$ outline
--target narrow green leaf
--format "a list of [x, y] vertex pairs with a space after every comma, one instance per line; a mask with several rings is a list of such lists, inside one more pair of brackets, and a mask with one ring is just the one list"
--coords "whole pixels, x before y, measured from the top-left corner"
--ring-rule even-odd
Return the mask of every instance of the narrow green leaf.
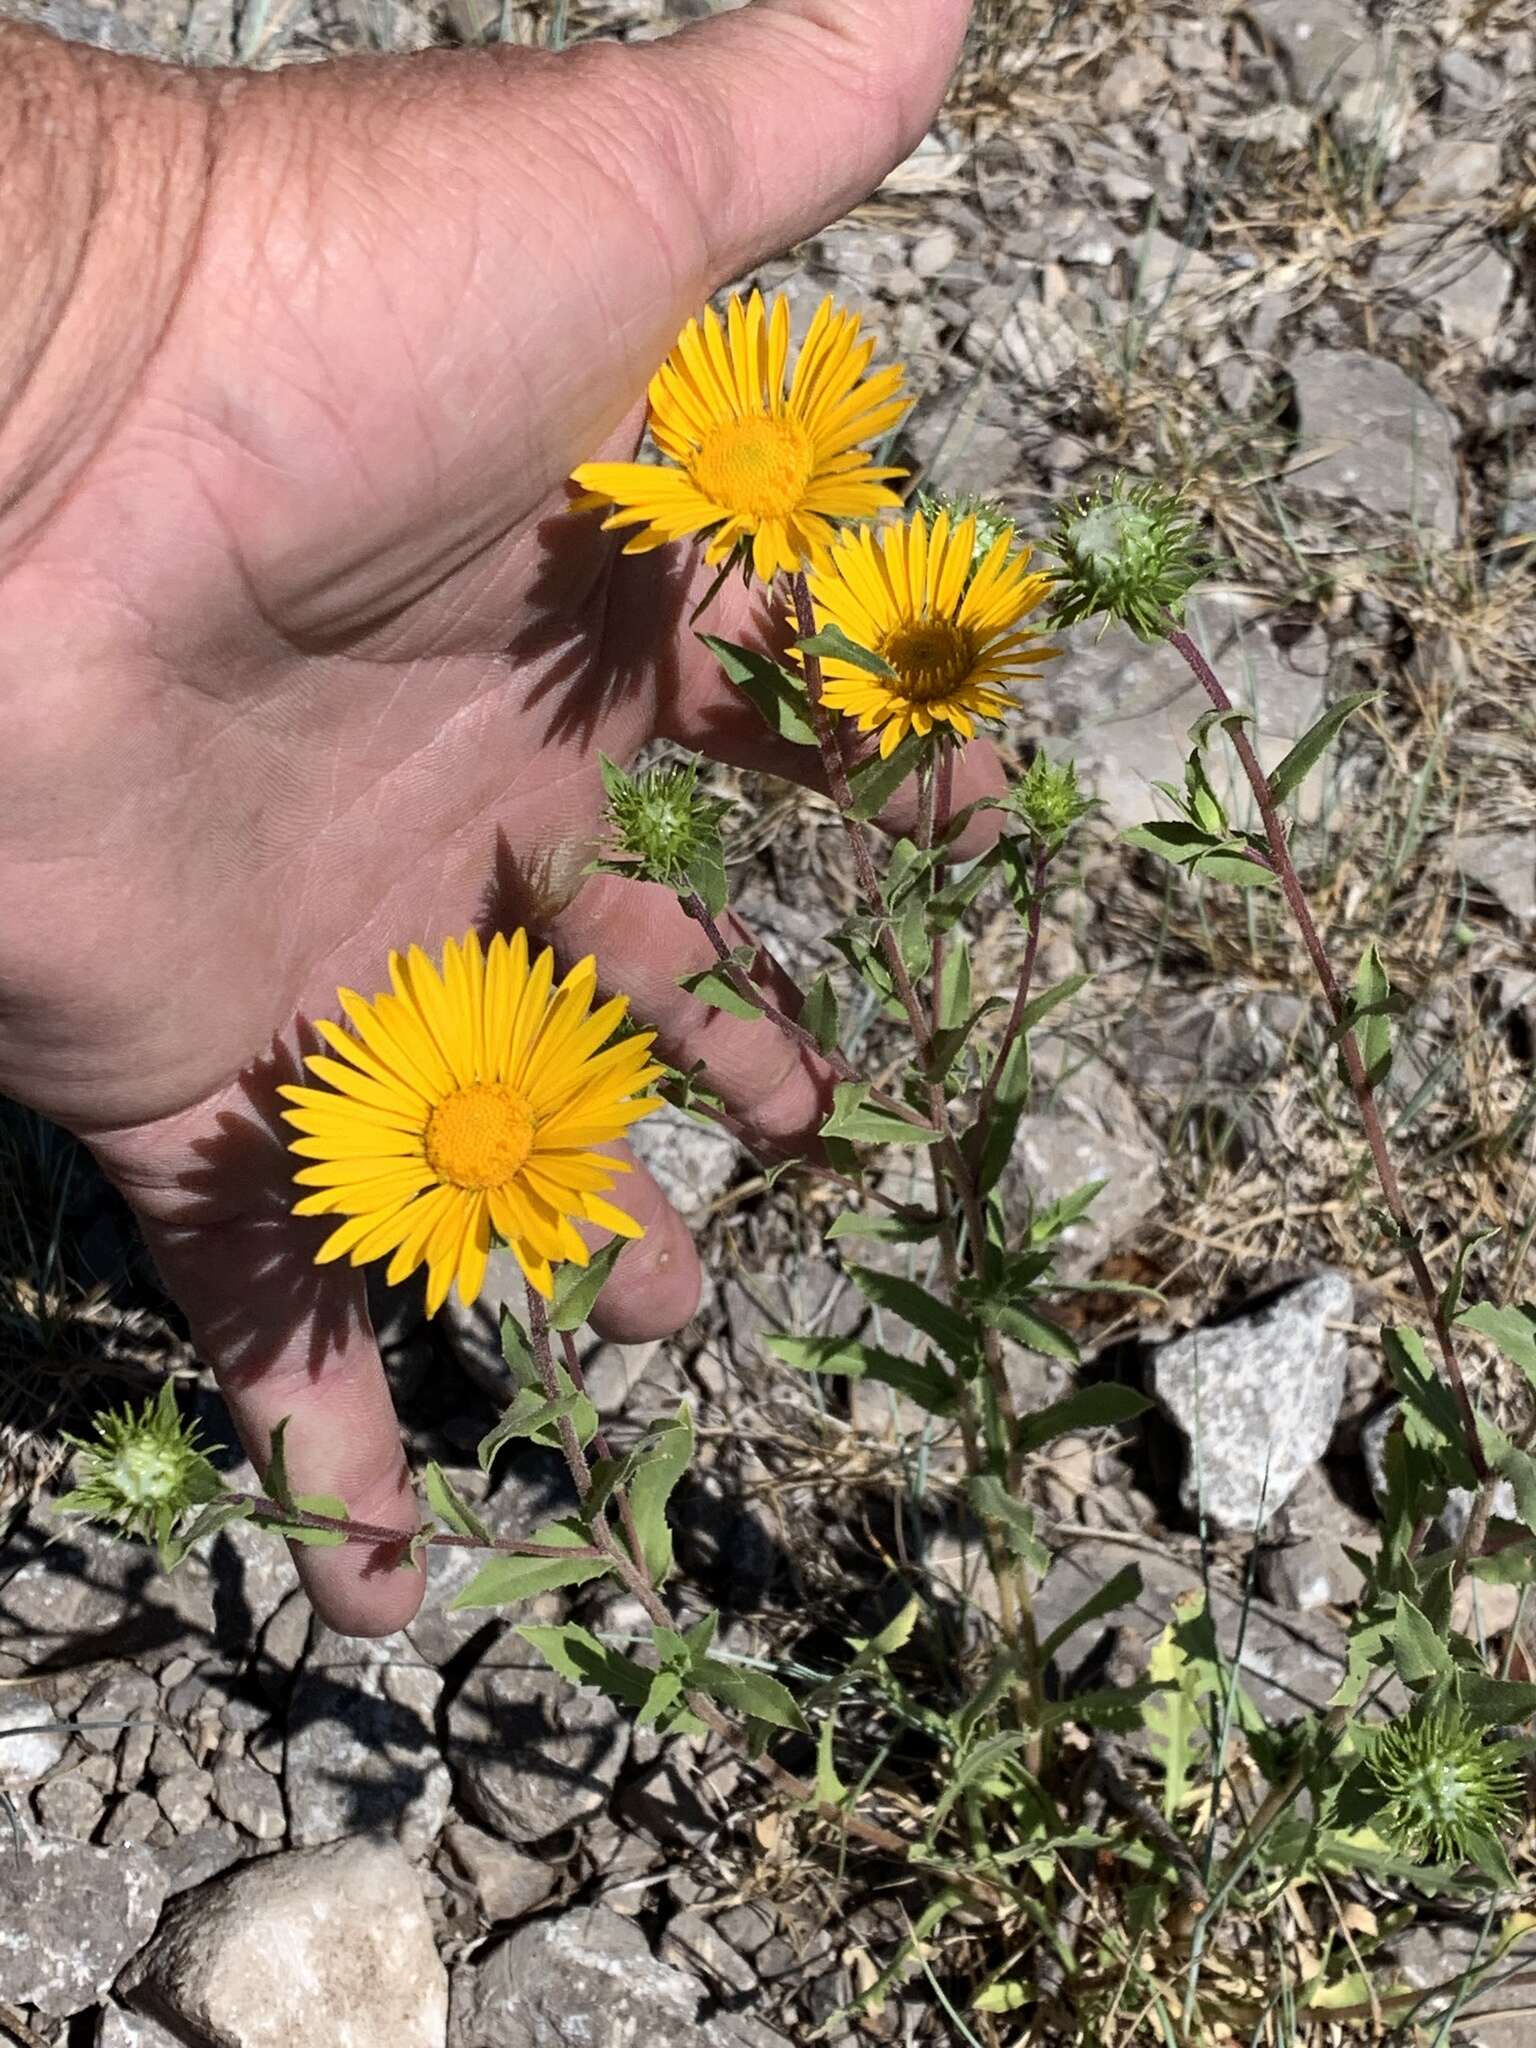
[[[454, 1610], [510, 1605], [548, 1590], [584, 1584], [607, 1574], [611, 1566], [607, 1558], [584, 1556], [566, 1559], [508, 1555], [492, 1557], [449, 1605]], [[590, 1539], [586, 1531], [568, 1522], [556, 1522], [536, 1530], [529, 1540], [540, 1545], [577, 1550], [591, 1550]]]
[[836, 625], [823, 627], [816, 635], [796, 642], [800, 652], [823, 659], [834, 659], [856, 667], [868, 673], [888, 679], [895, 679], [896, 671], [879, 654], [857, 644]]
[[1089, 1182], [1039, 1212], [1032, 1218], [1028, 1242], [1033, 1246], [1050, 1245], [1073, 1224], [1084, 1216], [1107, 1184], [1103, 1179]]
[[1223, 843], [1221, 839], [1184, 820], [1154, 820], [1122, 832], [1122, 843], [1157, 855], [1179, 866], [1187, 866], [1201, 854], [1219, 850]]
[[829, 975], [823, 971], [817, 975], [807, 990], [799, 1021], [812, 1033], [823, 1052], [834, 1052], [840, 1043], [841, 1025], [837, 995]]
[[711, 917], [720, 917], [729, 899], [723, 847], [718, 834], [712, 834], [697, 845], [685, 868], [685, 882], [700, 898]]
[[1124, 1733], [1145, 1725], [1146, 1705], [1159, 1695], [1159, 1688], [1147, 1681], [1138, 1681], [1127, 1686], [1085, 1691], [1047, 1704], [1042, 1713], [1041, 1726], [1047, 1728], [1066, 1722]]
[[1066, 978], [1032, 999], [1026, 1006], [1020, 1018], [1019, 1028], [1021, 1033], [1028, 1033], [1060, 1006], [1074, 997], [1093, 977], [1086, 973], [1079, 973]]
[[1048, 1635], [1039, 1646], [1039, 1659], [1042, 1667], [1077, 1630], [1135, 1601], [1142, 1591], [1142, 1577], [1137, 1565], [1128, 1564], [1092, 1593], [1082, 1606]]
[[1035, 1309], [1027, 1300], [1007, 1301], [981, 1299], [976, 1304], [976, 1312], [985, 1326], [1011, 1338], [1043, 1356], [1056, 1358], [1075, 1364], [1079, 1362], [1080, 1354], [1075, 1339], [1047, 1316]]
[[1472, 1233], [1461, 1240], [1453, 1270], [1440, 1295], [1440, 1311], [1448, 1322], [1455, 1322], [1461, 1307], [1467, 1265], [1472, 1253], [1501, 1233], [1491, 1229]]
[[[166, 1543], [160, 1545], [162, 1569], [168, 1572], [176, 1569], [198, 1542], [213, 1535], [231, 1521], [249, 1518], [253, 1512], [250, 1500], [225, 1497], [206, 1504]], [[69, 1511], [70, 1499], [66, 1497], [54, 1503], [59, 1511]]]
[[922, 751], [921, 742], [910, 733], [887, 758], [875, 754], [852, 770], [850, 780], [852, 799], [850, 815], [860, 822], [869, 822], [884, 810], [895, 794], [916, 770]]
[[817, 1761], [815, 1779], [815, 1795], [818, 1802], [824, 1805], [838, 1806], [848, 1796], [848, 1789], [837, 1773], [834, 1761], [833, 1745], [835, 1737], [835, 1710], [827, 1712], [819, 1726], [817, 1740]]
[[911, 1221], [887, 1211], [860, 1212], [842, 1211], [825, 1232], [827, 1240], [862, 1237], [900, 1242], [923, 1243], [932, 1241], [938, 1234], [941, 1226], [937, 1216], [925, 1216], [921, 1220]]
[[697, 636], [715, 656], [728, 680], [753, 703], [771, 731], [795, 745], [816, 746], [816, 737], [808, 718], [803, 681], [762, 653], [710, 635]]
[[480, 1440], [476, 1454], [482, 1470], [489, 1472], [496, 1456], [509, 1442], [527, 1439], [549, 1448], [559, 1447], [558, 1422], [568, 1416], [576, 1423], [578, 1436], [582, 1434], [580, 1424], [590, 1410], [595, 1431], [595, 1410], [566, 1381], [569, 1390], [557, 1400], [544, 1400], [534, 1388], [520, 1388], [496, 1425]]
[[630, 1506], [643, 1551], [645, 1566], [653, 1586], [660, 1586], [672, 1571], [673, 1543], [666, 1515], [667, 1504], [692, 1459], [694, 1440], [690, 1411], [684, 1402], [675, 1420], [654, 1434], [628, 1481]]
[[1116, 1427], [1134, 1419], [1152, 1405], [1147, 1396], [1127, 1386], [1106, 1382], [1078, 1389], [1047, 1408], [1021, 1420], [1017, 1448], [1020, 1455], [1028, 1454], [1065, 1435], [1100, 1427]]
[[1038, 1575], [1043, 1575], [1050, 1565], [1050, 1554], [1036, 1532], [1036, 1521], [1032, 1510], [1012, 1497], [998, 1478], [990, 1474], [972, 1476], [967, 1489], [973, 1510], [984, 1520], [1001, 1529], [1010, 1553]]
[[969, 949], [963, 939], [952, 944], [945, 953], [940, 989], [938, 1022], [941, 1030], [952, 1031], [962, 1026], [970, 1013], [972, 994], [972, 973]]
[[998, 1073], [992, 1116], [986, 1128], [980, 1132], [980, 1158], [977, 1171], [978, 1191], [984, 1198], [997, 1186], [1011, 1158], [1021, 1117], [1030, 1092], [1032, 1073], [1028, 1034], [1022, 1030], [1010, 1043]]
[[[273, 1532], [304, 1547], [321, 1548], [339, 1547], [348, 1541], [345, 1531], [308, 1528], [297, 1522], [293, 1524], [265, 1525]], [[348, 1504], [340, 1496], [307, 1494], [294, 1497], [291, 1504], [293, 1510], [338, 1521], [349, 1520]]]
[[500, 1342], [503, 1357], [511, 1372], [514, 1382], [519, 1386], [537, 1386], [537, 1372], [527, 1334], [509, 1308], [503, 1305], [500, 1321]]
[[1392, 1641], [1394, 1656], [1399, 1676], [1408, 1684], [1418, 1684], [1437, 1677], [1449, 1677], [1454, 1669], [1452, 1657], [1441, 1636], [1421, 1610], [1405, 1594], [1398, 1594]]
[[1285, 801], [1301, 783], [1326, 750], [1346, 721], [1358, 710], [1375, 699], [1381, 693], [1370, 691], [1347, 696], [1329, 709], [1295, 744], [1268, 778], [1271, 795], [1277, 805]]
[[1465, 1450], [1460, 1412], [1452, 1393], [1430, 1363], [1422, 1338], [1409, 1327], [1382, 1330], [1383, 1351], [1389, 1374], [1404, 1402], [1402, 1414], [1404, 1434], [1411, 1448], [1432, 1453], [1438, 1467], [1450, 1484], [1473, 1488], [1477, 1482]]
[[1536, 1386], [1536, 1307], [1526, 1304], [1499, 1307], [1479, 1302], [1456, 1316], [1456, 1327], [1473, 1331], [1489, 1340], [1503, 1356], [1516, 1366], [1532, 1384]]
[[751, 1020], [763, 1016], [763, 1004], [751, 1001], [741, 994], [718, 965], [680, 978], [678, 986], [710, 1007], [743, 1019]]
[[952, 1412], [956, 1391], [950, 1377], [933, 1359], [907, 1360], [876, 1347], [836, 1338], [798, 1338], [782, 1336], [767, 1339], [767, 1348], [786, 1363], [799, 1370], [872, 1380], [908, 1397], [929, 1412], [942, 1415]]
[[427, 1465], [424, 1475], [424, 1488], [429, 1506], [442, 1522], [455, 1533], [471, 1538], [480, 1543], [489, 1544], [494, 1540], [488, 1528], [454, 1487], [440, 1465], [434, 1461]]
[[938, 1142], [941, 1134], [930, 1126], [909, 1122], [884, 1107], [868, 1102], [872, 1085], [862, 1082], [838, 1084], [834, 1091], [834, 1111], [821, 1128], [821, 1136], [858, 1144], [909, 1144], [930, 1145]]
[[691, 1675], [694, 1684], [724, 1705], [770, 1726], [807, 1733], [807, 1726], [801, 1709], [786, 1686], [769, 1674], [730, 1664], [709, 1656], [696, 1661]]
[[643, 1727], [653, 1725], [676, 1706], [682, 1696], [684, 1681], [681, 1672], [674, 1669], [664, 1669], [656, 1672], [645, 1700], [637, 1714], [637, 1725]]
[[592, 1256], [585, 1267], [571, 1264], [560, 1267], [555, 1283], [554, 1298], [548, 1312], [549, 1328], [556, 1333], [573, 1333], [586, 1322], [601, 1290], [610, 1276], [628, 1241], [617, 1237]]
[[964, 1316], [912, 1280], [849, 1263], [844, 1269], [869, 1302], [902, 1318], [914, 1328], [933, 1339], [953, 1362], [964, 1367], [971, 1362], [982, 1347], [980, 1331]]
[[857, 1670], [895, 1654], [910, 1641], [923, 1611], [921, 1603], [914, 1595], [875, 1636], [867, 1639], [849, 1638], [858, 1655], [850, 1670]]
[[556, 1626], [520, 1625], [517, 1631], [558, 1674], [576, 1685], [592, 1685], [631, 1709], [642, 1710], [650, 1697], [656, 1675], [633, 1658], [604, 1645], [587, 1630], [572, 1622]]
[[1279, 878], [1275, 871], [1239, 845], [1233, 844], [1197, 856], [1189, 865], [1191, 872], [1217, 882], [1221, 882], [1244, 888], [1279, 888]]
[[1365, 951], [1355, 978], [1350, 1008], [1355, 1040], [1367, 1079], [1374, 1087], [1386, 1076], [1391, 1064], [1390, 984], [1375, 941], [1371, 941]]
[[271, 1430], [268, 1464], [261, 1478], [262, 1493], [286, 1511], [291, 1512], [295, 1506], [286, 1466], [285, 1439], [291, 1416], [282, 1416]]

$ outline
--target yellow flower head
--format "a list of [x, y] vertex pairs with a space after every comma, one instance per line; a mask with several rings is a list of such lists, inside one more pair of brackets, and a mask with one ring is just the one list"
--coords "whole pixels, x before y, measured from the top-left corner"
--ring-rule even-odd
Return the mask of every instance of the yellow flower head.
[[393, 990], [368, 1001], [345, 989], [338, 998], [356, 1037], [325, 1021], [315, 1027], [339, 1058], [311, 1055], [305, 1064], [326, 1087], [283, 1086], [293, 1151], [308, 1162], [295, 1179], [315, 1191], [295, 1203], [295, 1214], [344, 1217], [316, 1255], [321, 1264], [349, 1254], [353, 1266], [391, 1255], [386, 1277], [392, 1285], [425, 1264], [428, 1312], [435, 1315], [454, 1281], [467, 1307], [482, 1288], [493, 1231], [510, 1246], [530, 1284], [549, 1297], [554, 1262], [589, 1262], [577, 1220], [632, 1238], [643, 1234], [630, 1217], [603, 1199], [627, 1164], [597, 1152], [661, 1103], [644, 1091], [661, 1070], [650, 1060], [651, 1033], [607, 1043], [628, 1007], [621, 997], [592, 1010], [597, 970], [589, 957], [556, 985], [550, 950], [531, 962], [524, 932], [509, 940], [498, 934], [484, 953], [476, 935], [445, 945], [441, 974], [418, 946], [389, 958]]
[[899, 395], [903, 374], [897, 366], [866, 375], [876, 342], [860, 336], [860, 318], [822, 301], [786, 386], [791, 320], [787, 301], [779, 295], [769, 311], [756, 291], [747, 302], [732, 297], [724, 326], [712, 307], [688, 326], [650, 385], [650, 429], [662, 463], [591, 463], [573, 473], [583, 491], [619, 507], [604, 529], [638, 527], [625, 552], [645, 552], [690, 535], [712, 531], [706, 561], [722, 563], [739, 542], [750, 540], [755, 574], [765, 582], [824, 558], [834, 521], [863, 519], [900, 502], [887, 481], [906, 472], [873, 466], [863, 446], [901, 420], [910, 402]]
[[880, 731], [880, 755], [888, 757], [911, 730], [924, 736], [946, 723], [961, 740], [973, 737], [976, 717], [999, 718], [1018, 701], [999, 685], [1017, 680], [1061, 650], [1037, 643], [1038, 634], [1018, 623], [1046, 597], [1052, 580], [1048, 574], [1028, 574], [1029, 549], [1013, 554], [1014, 530], [1006, 526], [977, 564], [975, 516], [954, 525], [942, 511], [931, 526], [921, 513], [878, 534], [866, 528], [840, 536], [827, 565], [809, 579], [819, 629], [834, 625], [858, 645], [881, 656], [894, 674], [881, 676], [836, 658], [823, 659], [823, 702], [856, 720], [862, 732]]

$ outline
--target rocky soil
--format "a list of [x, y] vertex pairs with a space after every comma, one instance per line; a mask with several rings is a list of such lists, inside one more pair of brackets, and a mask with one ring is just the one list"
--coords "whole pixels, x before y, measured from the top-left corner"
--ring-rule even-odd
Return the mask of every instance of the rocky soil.
[[[1303, 861], [1344, 971], [1374, 933], [1405, 999], [1390, 1101], [1408, 1183], [1445, 1240], [1477, 1223], [1504, 1233], [1473, 1256], [1473, 1285], [1514, 1294], [1531, 1231], [1536, 1029], [1536, 698], [1536, 35], [1521, 5], [1271, 0], [1069, 10], [992, 0], [949, 108], [918, 151], [859, 214], [764, 270], [801, 312], [830, 288], [864, 308], [924, 395], [906, 451], [933, 484], [994, 493], [1036, 533], [1060, 499], [1119, 466], [1184, 484], [1221, 563], [1194, 622], [1273, 763], [1330, 700], [1359, 688], [1382, 693], [1345, 753], [1304, 795]], [[285, 1556], [236, 1523], [174, 1575], [49, 1506], [60, 1428], [170, 1368], [197, 1375], [113, 1200], [58, 1138], [11, 1118], [7, 1200], [64, 1219], [43, 1293], [8, 1290], [0, 1358], [0, 1786], [15, 1817], [14, 1853], [0, 1840], [0, 2039], [104, 2048], [678, 2043], [680, 2048], [763, 2048], [778, 2040], [959, 2040], [919, 1979], [876, 2014], [838, 2019], [904, 1935], [875, 1888], [835, 1889], [732, 1757], [634, 1730], [607, 1701], [557, 1682], [501, 1619], [442, 1611], [466, 1568], [445, 1552], [422, 1619], [382, 1644], [341, 1640], [314, 1623]], [[1155, 1286], [1163, 1300], [1088, 1290], [1067, 1304], [1094, 1374], [1144, 1383], [1159, 1402], [1145, 1428], [1058, 1442], [1034, 1479], [1056, 1561], [1041, 1590], [1042, 1633], [1134, 1558], [1144, 1591], [1060, 1646], [1058, 1672], [1132, 1675], [1206, 1556], [1220, 1635], [1234, 1651], [1245, 1572], [1260, 1589], [1240, 1638], [1250, 1689], [1276, 1720], [1325, 1700], [1337, 1680], [1389, 1413], [1374, 1334], [1413, 1309], [1369, 1206], [1302, 960], [1278, 917], [1173, 888], [1115, 842], [1176, 770], [1201, 699], [1168, 653], [1082, 633], [1013, 743], [1072, 753], [1102, 807], [1047, 943], [1047, 980], [1087, 967], [1096, 979], [1040, 1060], [1041, 1090], [1013, 1169], [1037, 1193], [1111, 1180], [1072, 1242], [1068, 1277]], [[818, 1241], [830, 1208], [771, 1185], [720, 1134], [670, 1114], [643, 1129], [645, 1148], [707, 1247], [709, 1288], [697, 1323], [671, 1344], [592, 1352], [587, 1377], [619, 1442], [688, 1395], [705, 1450], [680, 1507], [681, 1608], [722, 1607], [728, 1650], [814, 1670], [820, 1642], [886, 1611], [893, 1574], [967, 1627], [984, 1624], [989, 1591], [943, 1441], [893, 1397], [819, 1400], [762, 1349], [765, 1332], [849, 1330], [864, 1311]], [[171, 61], [271, 63], [540, 28], [538, 9], [380, 0], [0, 0], [66, 34]], [[409, 1300], [378, 1305], [414, 1461], [438, 1458], [496, 1528], [522, 1533], [561, 1499], [559, 1465], [531, 1453], [484, 1481], [473, 1456], [504, 1381], [488, 1318], [424, 1330]], [[815, 966], [846, 887], [828, 814], [771, 786], [721, 784], [744, 803], [732, 851], [737, 904], [794, 970]], [[570, 30], [664, 34], [708, 0], [572, 6]], [[1530, 2041], [1529, 1992], [1514, 1985], [1458, 2016], [1458, 2040], [1505, 2048]], [[1404, 1939], [1402, 1968], [1435, 1982], [1477, 1931], [1451, 1911]], [[999, 989], [1012, 984], [1019, 940], [984, 898], [980, 960]], [[1011, 1365], [1025, 1406], [1059, 1393], [1055, 1367], [1019, 1351]], [[1515, 1625], [1505, 1588], [1478, 1589], [1490, 1640]], [[616, 1631], [636, 1620], [611, 1596], [576, 1610]], [[207, 1429], [239, 1471], [216, 1396], [200, 1391]], [[1489, 1391], [1518, 1420], [1518, 1388]]]

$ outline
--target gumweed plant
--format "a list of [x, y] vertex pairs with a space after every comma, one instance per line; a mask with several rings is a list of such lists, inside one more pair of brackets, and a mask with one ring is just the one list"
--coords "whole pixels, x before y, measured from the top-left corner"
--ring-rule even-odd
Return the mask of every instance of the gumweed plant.
[[[609, 1691], [641, 1724], [732, 1741], [815, 1827], [839, 1829], [907, 1887], [912, 1934], [859, 2004], [872, 2005], [952, 1941], [970, 1956], [972, 2025], [1005, 2013], [1033, 2039], [1096, 2039], [1130, 1998], [1154, 2040], [1282, 2039], [1251, 1935], [1270, 1902], [1345, 1881], [1389, 1890], [1510, 1887], [1535, 1689], [1453, 1622], [1454, 1595], [1468, 1577], [1528, 1583], [1536, 1560], [1536, 1460], [1477, 1407], [1460, 1357], [1469, 1336], [1493, 1345], [1536, 1385], [1536, 1310], [1462, 1301], [1464, 1258], [1437, 1283], [1393, 1163], [1376, 1097], [1392, 1056], [1392, 993], [1378, 947], [1341, 977], [1322, 942], [1290, 847], [1286, 804], [1364, 698], [1339, 701], [1266, 775], [1249, 729], [1183, 622], [1206, 564], [1193, 516], [1157, 483], [1117, 478], [1065, 508], [1037, 551], [995, 504], [902, 497], [881, 449], [907, 412], [900, 369], [879, 366], [856, 317], [825, 302], [795, 352], [786, 302], [753, 296], [690, 323], [649, 387], [653, 461], [582, 466], [578, 498], [636, 551], [702, 541], [706, 562], [758, 578], [784, 628], [779, 652], [700, 635], [778, 739], [812, 750], [841, 823], [856, 907], [829, 936], [829, 968], [786, 1002], [726, 937], [728, 806], [704, 792], [693, 760], [633, 772], [604, 761], [609, 831], [597, 863], [668, 889], [707, 935], [716, 961], [685, 984], [700, 1003], [767, 1022], [830, 1069], [830, 1107], [807, 1181], [837, 1194], [827, 1239], [876, 1318], [878, 1338], [780, 1332], [770, 1349], [794, 1373], [881, 1385], [956, 1441], [963, 1490], [996, 1588], [996, 1633], [974, 1669], [915, 1654], [935, 1623], [916, 1596], [841, 1669], [792, 1686], [717, 1646], [714, 1614], [681, 1628], [669, 1600], [670, 1503], [695, 1447], [687, 1404], [617, 1454], [602, 1435], [573, 1341], [634, 1225], [611, 1199], [621, 1167], [605, 1148], [666, 1097], [711, 1112], [694, 1078], [668, 1073], [585, 960], [564, 976], [519, 933], [395, 955], [383, 994], [342, 992], [306, 1085], [285, 1088], [299, 1211], [333, 1223], [316, 1256], [380, 1263], [391, 1283], [425, 1267], [427, 1308], [479, 1295], [493, 1245], [510, 1248], [527, 1284], [501, 1315], [515, 1398], [479, 1448], [487, 1472], [508, 1443], [528, 1439], [563, 1451], [579, 1506], [518, 1540], [496, 1539], [436, 1465], [422, 1474], [423, 1527], [402, 1554], [443, 1542], [489, 1553], [456, 1606], [511, 1607], [552, 1588], [615, 1582], [641, 1603], [650, 1635], [623, 1647], [575, 1620], [522, 1631], [562, 1675]], [[1003, 1346], [1071, 1368], [1079, 1347], [1054, 1310], [1060, 1239], [1101, 1192], [1096, 1182], [1053, 1201], [1004, 1200], [1004, 1174], [1031, 1097], [1031, 1034], [1075, 997], [1085, 977], [1035, 986], [1062, 854], [1092, 806], [1071, 762], [1037, 750], [989, 809], [998, 834], [978, 859], [957, 859], [956, 753], [1055, 689], [1062, 629], [1085, 621], [1167, 644], [1210, 699], [1163, 815], [1126, 834], [1130, 845], [1216, 887], [1278, 891], [1312, 963], [1381, 1198], [1422, 1303], [1422, 1325], [1383, 1333], [1402, 1418], [1387, 1440], [1383, 1524], [1333, 1702], [1284, 1730], [1265, 1726], [1201, 1596], [1179, 1604], [1138, 1683], [1073, 1691], [1056, 1661], [1068, 1637], [1140, 1591], [1135, 1563], [1042, 1636], [1034, 1596], [1052, 1555], [1032, 1504], [1032, 1460], [1069, 1431], [1127, 1424], [1148, 1404], [1138, 1390], [1101, 1381], [1022, 1405]], [[163, 1396], [142, 1414], [105, 1417], [67, 1504], [157, 1541], [168, 1564], [228, 1516], [248, 1515], [299, 1542], [380, 1541], [339, 1502], [292, 1495], [279, 1430], [260, 1496], [229, 1493]], [[1288, 1988], [1290, 2015], [1394, 2021], [1419, 1998], [1362, 1960], [1383, 1909]], [[1016, 916], [1024, 946], [1012, 989], [978, 988], [966, 918], [982, 902]], [[855, 987], [903, 1045], [878, 1086], [847, 1050], [842, 1008]], [[1253, 796], [1258, 828], [1230, 819], [1205, 765], [1213, 745], [1231, 746]], [[905, 783], [917, 788], [914, 831], [885, 844], [869, 826]], [[1452, 1488], [1472, 1499], [1459, 1540], [1436, 1534]], [[928, 1258], [931, 1284], [892, 1271], [892, 1245]], [[927, 1754], [927, 1797], [912, 1796], [912, 1744]], [[579, 1226], [613, 1234], [592, 1255]]]

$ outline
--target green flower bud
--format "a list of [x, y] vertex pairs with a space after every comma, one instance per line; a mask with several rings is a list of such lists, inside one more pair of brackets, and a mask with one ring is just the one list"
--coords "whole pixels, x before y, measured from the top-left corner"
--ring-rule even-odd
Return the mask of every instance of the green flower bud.
[[1518, 1762], [1522, 1745], [1487, 1741], [1483, 1730], [1472, 1725], [1457, 1705], [1443, 1704], [1419, 1709], [1385, 1729], [1371, 1744], [1370, 1773], [1383, 1806], [1375, 1821], [1380, 1831], [1407, 1853], [1459, 1865], [1481, 1843], [1493, 1841], [1518, 1823], [1522, 1811], [1523, 1773]]
[[153, 1541], [164, 1542], [179, 1516], [220, 1496], [226, 1490], [222, 1479], [200, 1447], [197, 1425], [182, 1422], [171, 1381], [165, 1381], [157, 1398], [145, 1402], [141, 1409], [104, 1410], [93, 1419], [93, 1438], [65, 1437], [78, 1453], [78, 1487], [59, 1502], [61, 1511], [86, 1514]]
[[947, 513], [952, 530], [969, 518], [977, 520], [972, 562], [973, 575], [1003, 534], [1013, 535], [1016, 523], [998, 501], [975, 495], [919, 492], [917, 499], [918, 508], [931, 530], [941, 513]]
[[1169, 618], [1181, 624], [1186, 597], [1207, 571], [1207, 560], [1198, 543], [1196, 522], [1182, 509], [1179, 497], [1150, 483], [1133, 487], [1120, 475], [1107, 490], [1102, 488], [1059, 511], [1050, 544], [1063, 565], [1056, 579], [1052, 626], [1065, 627], [1098, 615], [1121, 621], [1146, 642], [1166, 638]]
[[1094, 800], [1081, 794], [1073, 762], [1054, 763], [1041, 751], [1034, 756], [1023, 776], [1011, 785], [1005, 801], [1043, 851], [1057, 852], [1077, 821], [1094, 807]]
[[665, 764], [631, 778], [605, 757], [601, 765], [608, 800], [607, 815], [612, 834], [612, 864], [624, 872], [676, 888], [683, 885], [699, 857], [718, 852], [721, 820], [730, 807], [726, 802], [703, 795], [697, 788], [699, 763]]

